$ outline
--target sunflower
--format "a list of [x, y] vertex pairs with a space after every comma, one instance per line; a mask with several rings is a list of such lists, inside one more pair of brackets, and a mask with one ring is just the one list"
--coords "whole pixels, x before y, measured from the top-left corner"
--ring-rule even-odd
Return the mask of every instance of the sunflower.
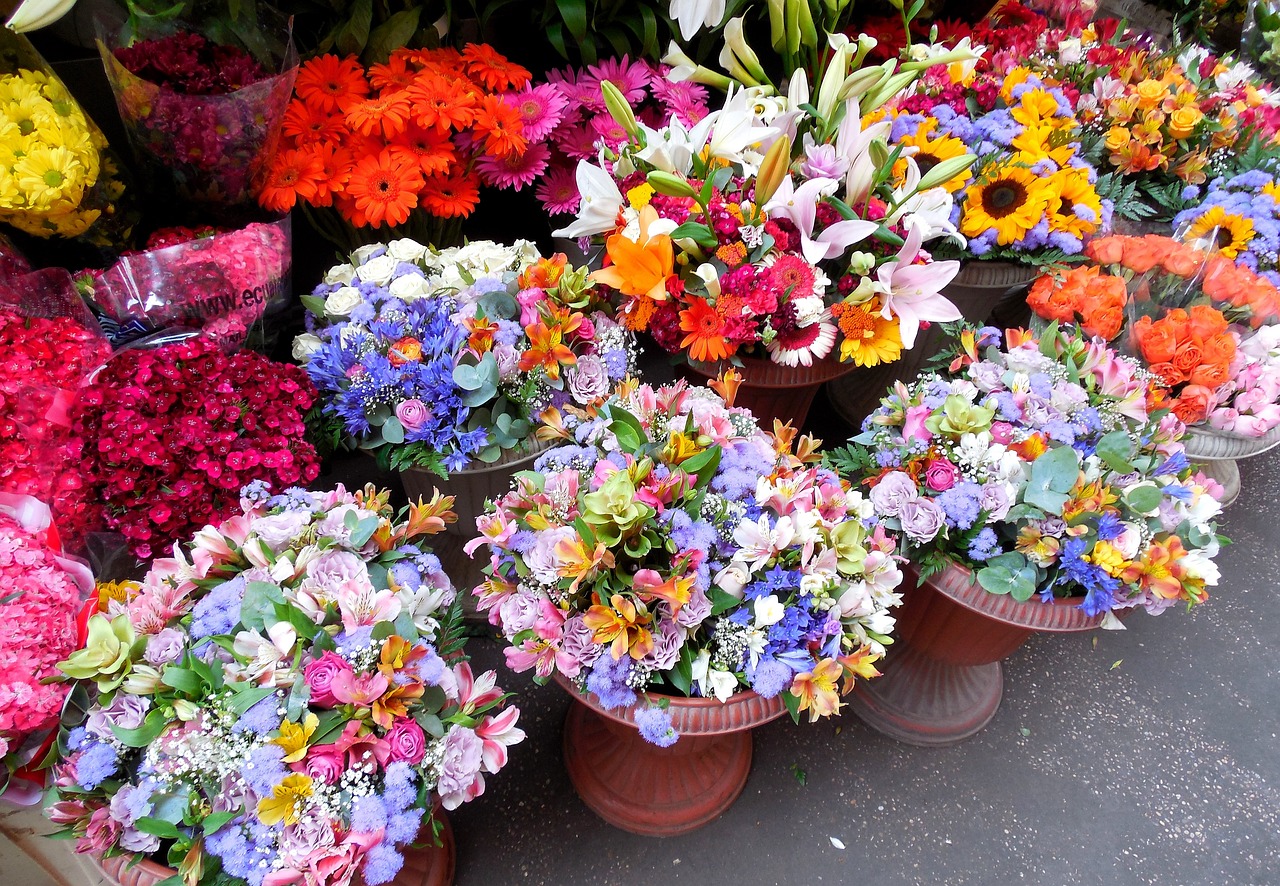
[[1247, 250], [1249, 243], [1256, 237], [1252, 220], [1235, 213], [1230, 213], [1220, 206], [1213, 206], [1192, 222], [1187, 236], [1189, 241], [1204, 246], [1213, 246], [1226, 257], [1234, 259], [1243, 251]]
[[843, 336], [840, 348], [840, 361], [852, 361], [855, 365], [868, 367], [897, 361], [901, 357], [902, 346], [899, 325], [896, 319], [885, 319], [882, 315], [879, 300], [874, 298], [863, 304], [839, 303], [832, 307], [832, 313]]
[[[914, 135], [905, 136], [897, 141], [900, 146], [918, 148], [913, 158], [922, 176], [943, 161], [967, 154], [967, 148], [963, 141], [951, 135], [934, 133], [923, 123]], [[967, 168], [940, 185], [953, 194], [961, 190], [973, 176]], [[895, 173], [901, 174], [895, 165]]]
[[1057, 207], [1049, 216], [1051, 230], [1082, 238], [1097, 231], [1101, 223], [1102, 203], [1095, 187], [1089, 182], [1087, 170], [1073, 167], [1068, 167], [1052, 175], [1049, 180], [1054, 189], [1057, 200]]
[[410, 211], [418, 205], [418, 193], [423, 187], [423, 179], [417, 167], [401, 157], [384, 150], [377, 155], [362, 158], [352, 171], [345, 187], [346, 196], [352, 200], [369, 225], [376, 227], [384, 223], [391, 225], [403, 224], [408, 218]]
[[965, 236], [978, 236], [989, 230], [996, 231], [998, 244], [1006, 247], [1025, 236], [1044, 216], [1051, 202], [1056, 196], [1052, 185], [1023, 166], [1006, 165], [997, 167], [967, 189], [960, 229]]

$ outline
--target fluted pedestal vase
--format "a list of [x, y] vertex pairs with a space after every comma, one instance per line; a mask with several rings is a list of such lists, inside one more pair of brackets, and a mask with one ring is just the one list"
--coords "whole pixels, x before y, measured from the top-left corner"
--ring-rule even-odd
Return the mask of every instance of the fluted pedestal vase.
[[764, 429], [771, 429], [776, 418], [800, 429], [807, 416], [816, 394], [823, 384], [846, 375], [857, 368], [852, 362], [840, 363], [838, 349], [830, 354], [808, 366], [789, 367], [766, 358], [740, 357], [741, 367], [724, 360], [713, 364], [690, 361], [688, 368], [692, 381], [708, 381], [716, 378], [729, 369], [736, 369], [743, 377], [733, 405], [749, 409]]
[[[453, 832], [447, 816], [438, 807], [433, 813], [441, 823], [440, 845], [434, 845], [428, 820], [424, 820], [423, 830], [419, 837], [424, 845], [405, 849], [404, 854], [404, 865], [389, 886], [450, 886], [454, 881], [456, 865], [456, 848]], [[109, 858], [92, 857], [92, 862], [102, 877], [101, 882], [123, 886], [154, 886], [178, 874], [175, 869], [147, 859], [134, 863], [135, 856], [122, 855]], [[352, 883], [363, 884], [361, 877], [357, 875]]]
[[1237, 459], [1259, 456], [1280, 444], [1280, 427], [1275, 428], [1261, 437], [1248, 437], [1215, 429], [1209, 426], [1197, 426], [1189, 427], [1183, 440], [1186, 455], [1191, 462], [1207, 476], [1221, 484], [1225, 488], [1221, 502], [1224, 507], [1233, 503], [1241, 493], [1241, 482]]
[[613, 826], [639, 835], [661, 837], [685, 834], [710, 823], [730, 807], [745, 788], [752, 760], [752, 729], [785, 714], [782, 698], [766, 699], [751, 691], [737, 693], [726, 703], [714, 699], [667, 697], [668, 710], [679, 739], [669, 748], [658, 747], [641, 738], [634, 721], [634, 708], [605, 710], [593, 694], [584, 694], [560, 675], [555, 678], [575, 699], [566, 717], [563, 746], [565, 765], [577, 793], [590, 809]]
[[971, 570], [954, 564], [921, 583], [913, 565], [908, 563], [903, 581], [904, 601], [897, 613], [898, 638], [879, 678], [858, 684], [850, 707], [867, 724], [898, 741], [921, 746], [947, 746], [979, 733], [994, 718], [1003, 694], [1002, 661], [1019, 648], [1032, 634], [1086, 631], [1100, 626], [1102, 616], [1087, 616], [1078, 606], [1082, 598], [1070, 598], [1044, 603], [1037, 597], [1025, 602], [989, 592], [972, 580]]

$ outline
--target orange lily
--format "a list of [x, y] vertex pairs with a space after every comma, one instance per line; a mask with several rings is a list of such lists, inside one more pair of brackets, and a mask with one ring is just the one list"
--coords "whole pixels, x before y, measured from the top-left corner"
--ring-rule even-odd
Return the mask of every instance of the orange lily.
[[965, 328], [961, 333], [959, 339], [961, 351], [952, 362], [949, 367], [949, 372], [956, 373], [966, 366], [978, 360], [976, 337], [974, 330]]
[[857, 650], [847, 655], [838, 656], [837, 660], [843, 668], [845, 679], [841, 690], [842, 694], [846, 694], [854, 688], [856, 677], [871, 679], [880, 675], [880, 671], [875, 667], [875, 663], [883, 657], [872, 652], [870, 646], [865, 645]]
[[612, 657], [616, 660], [628, 653], [634, 660], [640, 660], [653, 651], [654, 645], [651, 633], [646, 626], [653, 617], [642, 604], [638, 606], [620, 594], [614, 594], [610, 599], [610, 605], [606, 606], [598, 603], [590, 607], [583, 617], [584, 624], [593, 631], [593, 639], [598, 643], [609, 644]]
[[421, 698], [425, 691], [425, 687], [421, 682], [413, 681], [402, 685], [393, 685], [381, 696], [373, 702], [371, 712], [372, 720], [384, 729], [390, 729], [396, 718], [408, 716], [408, 703]]
[[1171, 536], [1163, 542], [1153, 542], [1143, 554], [1141, 560], [1131, 563], [1121, 576], [1127, 582], [1137, 581], [1141, 587], [1164, 599], [1179, 599], [1186, 592], [1194, 599], [1201, 599], [1204, 587], [1196, 588], [1188, 586], [1186, 571], [1180, 562], [1187, 553], [1179, 537]]
[[571, 593], [576, 592], [581, 582], [593, 577], [599, 568], [610, 569], [614, 567], [614, 556], [603, 543], [597, 543], [593, 550], [588, 550], [585, 542], [580, 536], [573, 539], [562, 539], [556, 543], [554, 552], [560, 563], [557, 570], [561, 577], [573, 579], [570, 589]]
[[842, 706], [837, 689], [837, 682], [843, 674], [844, 669], [838, 661], [831, 658], [821, 660], [810, 672], [796, 675], [791, 686], [791, 691], [799, 700], [799, 712], [808, 710], [810, 714], [810, 722], [814, 722], [820, 717], [839, 713]]
[[550, 258], [540, 258], [524, 270], [517, 279], [517, 285], [522, 289], [536, 288], [546, 290], [554, 288], [562, 277], [567, 265], [567, 256], [562, 253], [558, 253]]
[[569, 366], [576, 364], [576, 357], [570, 348], [563, 343], [564, 330], [558, 324], [549, 328], [541, 322], [526, 326], [526, 331], [531, 347], [522, 354], [518, 365], [520, 370], [526, 372], [540, 366], [549, 378], [554, 380], [559, 378], [561, 364]]
[[709, 386], [724, 399], [726, 405], [732, 407], [738, 390], [743, 380], [742, 374], [733, 368], [728, 368], [722, 372], [720, 376], [714, 380], [707, 382]]
[[666, 300], [666, 281], [674, 273], [674, 248], [672, 238], [666, 234], [648, 235], [649, 227], [659, 219], [656, 210], [646, 205], [639, 214], [640, 233], [638, 241], [633, 241], [620, 233], [609, 236], [605, 248], [612, 265], [591, 273], [590, 279], [634, 298], [645, 296], [656, 301]]

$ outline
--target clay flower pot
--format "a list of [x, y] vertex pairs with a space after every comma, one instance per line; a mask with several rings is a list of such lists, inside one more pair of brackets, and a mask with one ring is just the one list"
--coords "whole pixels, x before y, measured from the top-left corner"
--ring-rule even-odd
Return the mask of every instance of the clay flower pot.
[[1220, 483], [1225, 489], [1222, 499], [1223, 508], [1231, 504], [1238, 498], [1241, 491], [1241, 482], [1237, 459], [1261, 455], [1280, 444], [1280, 427], [1275, 428], [1261, 437], [1254, 438], [1219, 430], [1207, 425], [1190, 426], [1183, 441], [1187, 458], [1206, 475]]
[[904, 571], [904, 603], [897, 612], [898, 637], [880, 678], [858, 684], [850, 706], [864, 722], [892, 738], [918, 746], [947, 746], [969, 738], [985, 727], [996, 714], [1004, 690], [1001, 661], [1018, 649], [1035, 632], [1083, 632], [1100, 626], [1104, 616], [1088, 616], [1078, 606], [1082, 598], [1068, 598], [1046, 603], [1036, 597], [1024, 602], [989, 592], [975, 582], [969, 569], [954, 564], [921, 583], [912, 563]]
[[[428, 826], [424, 822], [424, 832], [419, 838], [427, 844], [420, 848], [408, 848], [404, 853], [405, 863], [401, 870], [391, 882], [390, 886], [450, 886], [454, 881], [456, 862], [456, 849], [453, 832], [447, 816], [437, 808], [434, 813], [441, 822], [440, 847], [433, 844]], [[102, 882], [119, 886], [155, 886], [166, 879], [177, 875], [177, 870], [144, 858], [134, 865], [134, 856], [121, 855], [109, 858], [90, 857], [93, 866], [102, 876]], [[353, 883], [362, 884], [362, 880], [358, 874]]]
[[789, 367], [765, 358], [739, 357], [743, 366], [737, 367], [728, 361], [721, 361], [713, 364], [690, 361], [688, 367], [690, 380], [699, 383], [717, 378], [722, 372], [734, 368], [744, 377], [733, 405], [749, 409], [764, 429], [772, 429], [774, 419], [785, 420], [797, 429], [803, 424], [816, 394], [823, 384], [851, 373], [856, 367], [852, 362], [840, 363], [837, 349], [826, 357], [808, 366]]
[[752, 728], [782, 716], [786, 711], [781, 698], [766, 699], [751, 691], [740, 692], [724, 703], [715, 699], [668, 697], [668, 710], [679, 738], [672, 747], [662, 748], [643, 740], [634, 724], [634, 707], [605, 711], [593, 694], [584, 694], [558, 673], [555, 680], [575, 698], [565, 721], [563, 749], [566, 768], [578, 794], [590, 809], [613, 826], [639, 835], [663, 837], [685, 834], [711, 822], [731, 806], [745, 787], [752, 760]]
[[434, 488], [444, 495], [456, 496], [453, 508], [459, 519], [446, 528], [446, 532], [470, 539], [476, 535], [476, 518], [484, 511], [486, 500], [504, 495], [510, 488], [511, 478], [515, 473], [532, 468], [534, 460], [552, 444], [534, 440], [524, 447], [506, 451], [496, 462], [488, 463], [473, 460], [465, 469], [451, 473], [447, 479], [422, 469], [401, 470], [400, 477], [407, 496], [415, 502], [420, 496], [429, 500]]

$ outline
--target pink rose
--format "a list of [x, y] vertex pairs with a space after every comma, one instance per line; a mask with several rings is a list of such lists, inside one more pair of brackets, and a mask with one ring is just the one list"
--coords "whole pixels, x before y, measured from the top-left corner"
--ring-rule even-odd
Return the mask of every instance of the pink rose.
[[422, 729], [412, 718], [398, 718], [386, 738], [390, 750], [389, 761], [401, 761], [417, 765], [425, 755], [426, 747], [426, 739]]
[[432, 417], [432, 412], [421, 400], [414, 398], [400, 402], [395, 408], [395, 415], [406, 431], [416, 431], [422, 428]]
[[925, 426], [925, 420], [934, 412], [930, 407], [922, 405], [908, 407], [906, 411], [902, 433], [905, 439], [917, 439], [927, 442], [932, 438], [932, 432]]
[[303, 759], [290, 765], [292, 770], [306, 775], [313, 779], [332, 785], [338, 782], [346, 768], [344, 762], [345, 752], [334, 745], [324, 745], [310, 747]]
[[994, 422], [989, 429], [994, 442], [1004, 445], [1008, 445], [1013, 439], [1012, 432], [1013, 428], [1011, 424], [1004, 422]]
[[350, 664], [332, 651], [326, 651], [319, 659], [315, 659], [304, 668], [303, 675], [305, 681], [310, 688], [310, 700], [315, 706], [323, 708], [332, 708], [338, 703], [333, 694], [333, 682], [341, 673], [353, 674]]
[[928, 463], [925, 473], [925, 480], [930, 489], [940, 492], [951, 488], [955, 484], [958, 474], [958, 468], [946, 458], [937, 458]]

